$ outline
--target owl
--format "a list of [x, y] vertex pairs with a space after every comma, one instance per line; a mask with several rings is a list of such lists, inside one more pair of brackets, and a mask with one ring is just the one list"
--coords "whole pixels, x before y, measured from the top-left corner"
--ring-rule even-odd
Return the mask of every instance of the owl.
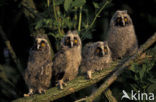
[[37, 35], [35, 38], [34, 44], [32, 48], [30, 49], [28, 61], [24, 76], [25, 82], [27, 85], [29, 89], [29, 93], [28, 94], [24, 94], [24, 96], [29, 96], [34, 94], [35, 93], [44, 93], [49, 86], [50, 86], [51, 82], [52, 72], [52, 57], [51, 53], [50, 46], [47, 40], [47, 36], [42, 34], [43, 35]]
[[137, 50], [138, 48], [138, 44], [134, 28], [132, 21], [132, 20], [129, 15], [128, 15], [126, 10], [118, 11], [120, 10], [116, 11], [112, 18], [111, 17], [110, 27], [108, 31], [108, 36], [107, 38], [108, 44], [112, 52], [112, 58], [115, 59], [121, 58], [125, 56], [130, 56], [134, 54]]
[[69, 31], [63, 38], [61, 42], [61, 48], [58, 52], [54, 57], [53, 62], [53, 77], [55, 81], [56, 82], [57, 82], [61, 90], [62, 88], [63, 90], [63, 86], [66, 86], [65, 82], [72, 80], [77, 76], [79, 67], [81, 62], [81, 40], [77, 32], [75, 31]]
[[111, 56], [111, 52], [109, 48], [108, 43], [106, 41], [102, 42], [103, 41], [98, 41], [98, 42], [86, 44], [84, 47], [82, 54], [83, 57], [82, 62], [80, 68], [80, 72], [83, 73], [87, 73], [87, 77], [90, 79], [92, 78], [92, 74], [93, 72], [101, 70], [107, 67], [109, 67], [110, 64], [112, 60]]

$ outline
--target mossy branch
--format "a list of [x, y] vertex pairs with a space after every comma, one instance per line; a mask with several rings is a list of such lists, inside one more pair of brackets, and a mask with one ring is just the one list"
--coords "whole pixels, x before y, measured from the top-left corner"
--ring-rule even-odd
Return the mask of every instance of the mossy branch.
[[[74, 102], [88, 101], [91, 102], [98, 96], [103, 92], [117, 79], [118, 75], [120, 75], [123, 71], [125, 69], [137, 58], [147, 49], [155, 42], [156, 42], [156, 32], [146, 43], [141, 46], [141, 47], [135, 55], [127, 59], [128, 60], [120, 61], [123, 63], [119, 63], [118, 67], [117, 65], [116, 67], [117, 63], [112, 64], [112, 67], [108, 68], [105, 69], [99, 72], [95, 72], [93, 75], [93, 79], [89, 80], [87, 80], [85, 76], [79, 76], [75, 79], [67, 83], [69, 85], [62, 90], [61, 90], [56, 87], [49, 89], [45, 94], [39, 95], [37, 94], [30, 97], [26, 97], [20, 98], [16, 100], [12, 101], [15, 102], [48, 102], [53, 101], [68, 95], [78, 91], [82, 89], [92, 85], [98, 82], [102, 79], [106, 77], [107, 75], [112, 73], [113, 72], [112, 76], [109, 77], [94, 93], [90, 96], [86, 98], [81, 99]], [[109, 90], [108, 92], [110, 92]]]
[[47, 102], [53, 101], [55, 100], [68, 95], [80, 90], [94, 84], [98, 82], [102, 79], [112, 71], [114, 67], [112, 67], [116, 64], [112, 64], [114, 65], [110, 68], [108, 68], [100, 72], [97, 72], [93, 74], [93, 79], [91, 80], [86, 79], [86, 77], [84, 76], [80, 76], [73, 80], [67, 83], [67, 84], [66, 88], [65, 86], [63, 90], [58, 89], [58, 87], [55, 87], [48, 90], [47, 91], [45, 94], [39, 95], [34, 95], [30, 97], [26, 97], [20, 98], [16, 100], [12, 101], [15, 102], [44, 102], [42, 101]]

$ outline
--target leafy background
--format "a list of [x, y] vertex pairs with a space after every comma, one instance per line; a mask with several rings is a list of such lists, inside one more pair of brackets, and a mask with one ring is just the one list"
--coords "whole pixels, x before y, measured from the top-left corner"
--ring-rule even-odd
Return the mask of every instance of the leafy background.
[[[107, 32], [109, 26], [109, 22], [112, 16], [116, 10], [121, 10], [126, 9], [132, 18], [135, 28], [139, 43], [139, 45], [143, 44], [156, 30], [156, 18], [155, 14], [156, 8], [156, 0], [149, 0], [151, 1], [143, 0], [81, 0], [0, 0], [0, 27], [1, 27], [0, 31], [4, 31], [5, 35], [9, 40], [18, 60], [16, 62], [8, 51], [6, 44], [5, 43], [5, 39], [0, 35], [0, 102], [9, 102], [14, 99], [21, 97], [28, 91], [23, 79], [22, 75], [26, 67], [28, 56], [29, 50], [33, 43], [32, 35], [40, 29], [44, 29], [46, 34], [48, 35], [51, 43], [53, 52], [56, 53], [59, 49], [59, 44], [60, 40], [63, 36], [69, 30], [78, 30], [80, 36], [84, 45], [88, 42], [96, 41], [101, 40], [105, 40]], [[149, 56], [153, 56], [152, 59], [147, 58], [143, 61], [141, 65], [139, 63], [135, 63], [132, 67], [130, 71], [125, 71], [114, 84], [110, 87], [112, 91], [114, 96], [120, 101], [122, 94], [122, 89], [127, 90], [128, 93], [131, 90], [139, 90], [143, 92], [152, 92], [156, 93], [156, 77], [155, 73], [156, 47], [153, 47], [147, 52]], [[97, 84], [68, 96], [60, 99], [55, 102], [66, 102], [73, 101], [82, 97], [89, 95], [92, 91], [92, 89], [96, 89], [103, 81], [102, 81]], [[107, 102], [108, 101], [103, 93], [96, 101], [101, 102]], [[143, 100], [139, 102], [144, 102]]]

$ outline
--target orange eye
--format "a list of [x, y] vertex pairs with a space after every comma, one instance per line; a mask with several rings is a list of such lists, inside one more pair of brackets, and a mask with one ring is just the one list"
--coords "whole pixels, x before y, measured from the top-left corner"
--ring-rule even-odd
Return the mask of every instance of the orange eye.
[[99, 53], [100, 51], [100, 49], [96, 49], [96, 53]]
[[45, 47], [45, 43], [43, 41], [41, 44], [41, 47]]
[[124, 20], [126, 23], [128, 21], [127, 17], [125, 17]]
[[104, 52], [108, 52], [106, 47], [105, 49], [104, 47]]
[[73, 42], [77, 44], [78, 41], [77, 40], [73, 40], [75, 41]]

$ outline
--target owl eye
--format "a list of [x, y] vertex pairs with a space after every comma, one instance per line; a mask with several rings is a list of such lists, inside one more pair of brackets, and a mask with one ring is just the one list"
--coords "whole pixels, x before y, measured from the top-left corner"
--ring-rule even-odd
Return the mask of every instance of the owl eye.
[[124, 21], [127, 22], [128, 22], [128, 18], [126, 17], [124, 17]]
[[115, 20], [119, 23], [121, 21], [121, 17], [119, 17]]
[[104, 49], [105, 54], [106, 53], [108, 52], [108, 51], [106, 47]]
[[78, 43], [77, 39], [75, 39], [74, 42], [76, 45]]
[[44, 41], [41, 42], [41, 47], [45, 47], [45, 45], [46, 45]]
[[96, 53], [99, 53], [100, 51], [100, 49], [98, 47], [96, 50]]

